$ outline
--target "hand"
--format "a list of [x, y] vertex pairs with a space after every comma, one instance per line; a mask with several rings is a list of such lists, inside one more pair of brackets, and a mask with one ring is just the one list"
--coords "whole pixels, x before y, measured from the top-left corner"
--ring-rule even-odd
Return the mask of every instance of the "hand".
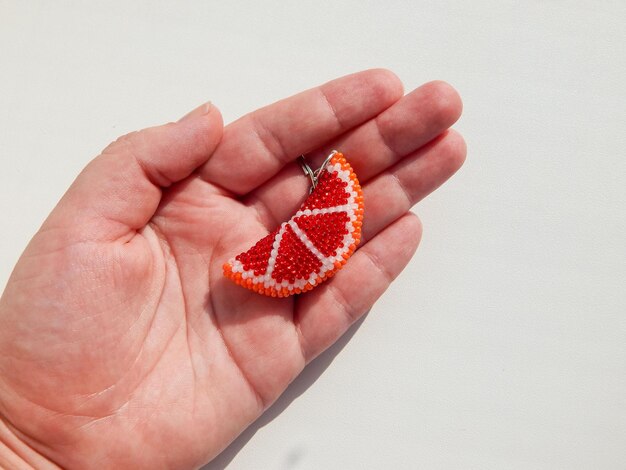
[[[403, 97], [402, 85], [390, 71], [372, 70], [347, 76], [253, 112], [223, 128], [219, 111], [211, 105], [201, 106], [178, 122], [129, 134], [110, 145], [84, 169], [34, 237], [17, 264], [0, 301], [0, 465], [25, 461], [36, 467], [103, 468], [193, 468], [208, 462], [271, 405], [308, 363], [332, 343], [376, 301], [411, 258], [419, 242], [422, 227], [409, 208], [440, 185], [460, 167], [466, 154], [462, 137], [447, 128], [460, 116], [461, 104], [456, 92], [443, 82], [431, 82]], [[295, 159], [304, 152], [314, 167], [334, 148], [344, 153], [364, 186], [365, 210], [362, 245], [337, 276], [304, 295], [281, 299], [260, 296], [223, 278], [221, 265], [289, 218], [307, 194], [309, 184]]]

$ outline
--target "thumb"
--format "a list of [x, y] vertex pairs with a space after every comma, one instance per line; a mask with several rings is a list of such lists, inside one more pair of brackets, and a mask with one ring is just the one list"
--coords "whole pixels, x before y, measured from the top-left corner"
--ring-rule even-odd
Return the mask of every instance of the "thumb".
[[194, 170], [208, 160], [219, 143], [222, 135], [223, 125], [219, 109], [208, 103], [197, 108], [178, 121], [134, 132], [119, 138], [111, 144], [82, 171], [49, 217], [44, 226], [72, 228], [73, 233], [82, 240], [111, 241], [122, 238], [146, 225], [158, 207], [163, 189], [189, 176]]

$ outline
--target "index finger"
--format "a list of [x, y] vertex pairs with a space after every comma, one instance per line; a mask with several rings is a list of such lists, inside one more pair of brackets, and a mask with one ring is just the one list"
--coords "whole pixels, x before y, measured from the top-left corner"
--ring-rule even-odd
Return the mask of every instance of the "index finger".
[[221, 142], [211, 158], [198, 171], [202, 179], [240, 195], [246, 194], [273, 176], [287, 163], [296, 159], [299, 155], [308, 153], [325, 142], [374, 117], [400, 99], [403, 93], [402, 83], [392, 72], [382, 69], [372, 69], [342, 77], [257, 110], [226, 126]]

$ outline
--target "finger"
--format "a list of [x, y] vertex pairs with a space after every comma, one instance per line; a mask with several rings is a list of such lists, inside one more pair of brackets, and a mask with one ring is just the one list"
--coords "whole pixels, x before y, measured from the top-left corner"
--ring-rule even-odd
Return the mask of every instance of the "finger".
[[364, 187], [365, 212], [362, 231], [362, 241], [369, 240], [407, 211], [418, 202], [434, 191], [453, 175], [462, 165], [466, 156], [466, 146], [464, 140], [460, 134], [453, 130], [449, 130], [434, 141], [410, 155], [389, 169], [368, 182]]
[[212, 111], [216, 109], [210, 101], [201, 105], [189, 112], [181, 118], [180, 118], [178, 122], [182, 122], [190, 120], [197, 117], [205, 115]]
[[[433, 141], [407, 156], [398, 163], [364, 184], [363, 189], [365, 210], [362, 231], [362, 242], [370, 239], [392, 222], [405, 213], [414, 205], [440, 186], [462, 166], [466, 155], [466, 146], [461, 134], [450, 129]], [[272, 195], [277, 204], [294, 196], [290, 188], [298, 185], [303, 198], [306, 193], [306, 179], [301, 176], [294, 176], [291, 185], [278, 181]], [[253, 210], [261, 210], [260, 218], [269, 224], [275, 223], [276, 212], [270, 213], [270, 209], [258, 209], [261, 205]], [[289, 215], [281, 214], [286, 220], [298, 205], [296, 201], [289, 209]]]
[[[337, 148], [346, 156], [362, 184], [391, 166], [406, 156], [411, 154], [446, 130], [459, 118], [462, 108], [462, 104], [457, 92], [448, 84], [439, 81], [425, 84], [407, 95], [381, 114], [323, 147], [307, 157], [313, 167], [321, 163], [332, 148]], [[245, 202], [258, 211], [268, 228], [272, 228], [290, 216], [293, 208], [298, 206], [307, 189], [308, 179], [302, 176], [302, 171], [296, 163], [285, 167], [279, 174], [250, 194]]]
[[260, 109], [239, 119], [225, 128], [224, 137], [213, 158], [199, 172], [203, 179], [239, 194], [247, 193], [277, 173], [287, 162], [294, 161], [300, 154], [307, 153], [326, 142], [375, 116], [402, 97], [402, 86], [398, 78], [387, 70], [376, 69], [345, 76]]
[[123, 136], [110, 145], [81, 172], [46, 222], [47, 226], [71, 227], [74, 233], [84, 239], [99, 240], [117, 240], [145, 226], [156, 210], [160, 201], [162, 189], [188, 176], [200, 165], [207, 161], [217, 146], [222, 134], [222, 120], [219, 111], [210, 103], [196, 109], [177, 122], [146, 129]]
[[367, 312], [408, 263], [418, 246], [421, 236], [421, 224], [415, 215], [409, 213], [396, 221], [357, 251], [345, 266], [335, 277], [298, 299], [294, 320], [306, 361], [310, 361], [331, 345], [347, 330], [350, 325]]
[[458, 93], [452, 86], [442, 81], [433, 81], [419, 87], [382, 113], [351, 132], [317, 150], [312, 156], [321, 162], [334, 148], [340, 148], [345, 155], [350, 155], [350, 162], [357, 175], [364, 182], [376, 175], [432, 140], [454, 124], [462, 114], [462, 102]]

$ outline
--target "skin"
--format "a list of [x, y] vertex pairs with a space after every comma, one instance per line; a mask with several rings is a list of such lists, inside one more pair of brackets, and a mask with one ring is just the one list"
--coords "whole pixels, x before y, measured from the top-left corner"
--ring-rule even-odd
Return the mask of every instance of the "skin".
[[[460, 96], [445, 82], [427, 83], [405, 96], [399, 79], [387, 70], [369, 70], [338, 79], [253, 112], [223, 128], [219, 112], [212, 104], [201, 106], [177, 122], [132, 133], [111, 144], [84, 169], [29, 244], [18, 263], [0, 300], [0, 468], [196, 468], [211, 460], [269, 407], [309, 362], [339, 338], [352, 323], [364, 314], [406, 265], [420, 242], [421, 224], [408, 210], [452, 175], [463, 163], [466, 147], [460, 135], [448, 128], [461, 116]], [[309, 293], [285, 299], [267, 298], [235, 285], [222, 277], [222, 264], [290, 217], [307, 194], [308, 181], [294, 159], [305, 152], [313, 168], [335, 147], [344, 153], [364, 186], [365, 210], [362, 244], [341, 272]]]

